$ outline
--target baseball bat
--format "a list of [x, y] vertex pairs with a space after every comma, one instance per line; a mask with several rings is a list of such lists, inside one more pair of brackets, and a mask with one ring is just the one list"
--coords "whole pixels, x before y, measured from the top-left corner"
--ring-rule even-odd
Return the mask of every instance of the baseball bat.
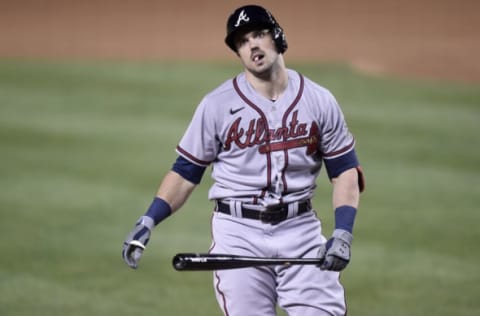
[[271, 265], [282, 265], [286, 266], [290, 265], [307, 264], [313, 264], [318, 265], [322, 263], [323, 259], [315, 258], [275, 258], [255, 257], [234, 255], [222, 254], [190, 253], [180, 253], [175, 255], [172, 261], [173, 267], [178, 271], [201, 271], [216, 270], [233, 269]]

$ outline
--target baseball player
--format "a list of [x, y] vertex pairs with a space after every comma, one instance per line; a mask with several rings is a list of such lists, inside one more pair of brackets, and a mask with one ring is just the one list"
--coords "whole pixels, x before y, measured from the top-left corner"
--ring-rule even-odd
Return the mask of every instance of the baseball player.
[[[178, 158], [164, 178], [150, 207], [138, 221], [124, 243], [122, 255], [125, 262], [132, 268], [136, 268], [154, 227], [180, 208], [200, 181], [207, 166], [212, 166], [211, 176], [215, 180], [207, 196], [214, 202], [211, 253], [266, 257], [324, 258], [322, 266], [304, 265], [256, 267], [214, 271], [213, 280], [217, 301], [225, 316], [275, 316], [277, 304], [291, 316], [346, 315], [345, 291], [339, 281], [339, 274], [350, 261], [353, 226], [363, 185], [363, 177], [355, 151], [355, 141], [348, 129], [338, 104], [330, 92], [297, 72], [285, 67], [284, 56], [287, 46], [284, 32], [271, 13], [260, 6], [248, 5], [236, 9], [227, 20], [226, 44], [236, 53], [245, 70], [206, 95], [198, 106], [188, 127], [177, 148]], [[321, 223], [311, 204], [322, 163], [333, 186], [332, 202], [335, 215], [335, 228], [329, 240], [322, 234]], [[320, 218], [327, 210], [322, 210], [317, 214]]]

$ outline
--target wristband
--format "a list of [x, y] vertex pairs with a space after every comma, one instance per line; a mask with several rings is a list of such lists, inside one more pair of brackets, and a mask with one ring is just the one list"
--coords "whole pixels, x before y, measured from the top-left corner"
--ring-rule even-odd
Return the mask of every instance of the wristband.
[[338, 207], [335, 210], [335, 229], [342, 229], [347, 231], [352, 234], [354, 222], [357, 210], [357, 209], [351, 206], [345, 205]]
[[172, 211], [170, 205], [164, 200], [158, 197], [155, 197], [150, 206], [148, 210], [145, 214], [145, 216], [148, 216], [154, 220], [154, 224], [156, 225], [158, 224], [166, 218], [171, 215]]

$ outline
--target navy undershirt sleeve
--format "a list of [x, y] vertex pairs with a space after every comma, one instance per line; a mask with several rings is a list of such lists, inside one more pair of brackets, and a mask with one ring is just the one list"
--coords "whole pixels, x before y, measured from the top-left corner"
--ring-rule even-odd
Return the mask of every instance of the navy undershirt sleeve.
[[328, 176], [330, 179], [338, 177], [342, 173], [347, 170], [352, 168], [356, 168], [360, 165], [354, 149], [339, 157], [331, 159], [324, 159], [325, 166]]
[[185, 179], [195, 184], [199, 184], [207, 167], [200, 166], [193, 163], [189, 161], [181, 156], [179, 155], [177, 159], [171, 169], [177, 173]]

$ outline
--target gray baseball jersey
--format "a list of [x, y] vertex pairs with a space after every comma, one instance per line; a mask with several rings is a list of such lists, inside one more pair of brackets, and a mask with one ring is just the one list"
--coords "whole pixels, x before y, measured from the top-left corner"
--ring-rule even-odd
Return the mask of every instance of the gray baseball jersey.
[[[354, 149], [354, 139], [348, 130], [342, 113], [335, 99], [329, 91], [292, 70], [288, 70], [288, 86], [279, 99], [274, 102], [259, 95], [248, 82], [244, 73], [224, 83], [206, 96], [200, 103], [186, 132], [177, 148], [177, 152], [192, 163], [203, 166], [213, 165], [212, 176], [215, 181], [209, 192], [209, 198], [229, 205], [230, 216], [216, 211], [212, 218], [212, 239], [211, 252], [261, 257], [315, 257], [321, 244], [327, 242], [321, 231], [321, 224], [313, 211], [298, 215], [298, 203], [312, 198], [323, 159], [333, 159], [348, 153]], [[344, 290], [339, 281], [339, 272], [323, 271], [314, 266], [262, 269], [220, 270], [214, 272], [214, 286], [217, 300], [225, 315], [275, 315], [275, 301], [291, 315], [317, 316], [330, 314], [325, 311], [338, 315], [345, 314]], [[272, 205], [288, 202], [288, 212], [292, 217], [276, 225], [243, 217], [243, 208], [263, 210]]]
[[249, 204], [260, 204], [265, 206], [302, 200], [312, 197], [315, 186], [315, 180], [320, 170], [323, 159], [331, 159], [346, 153], [354, 148], [354, 139], [348, 130], [342, 113], [333, 95], [326, 89], [293, 70], [288, 70], [288, 88], [278, 100], [273, 101], [259, 95], [247, 81], [244, 73], [224, 83], [203, 98], [199, 105], [187, 130], [177, 148], [177, 152], [188, 160], [198, 165], [204, 166], [213, 165], [212, 176], [215, 182], [209, 192], [209, 199], [224, 200], [234, 199]]

